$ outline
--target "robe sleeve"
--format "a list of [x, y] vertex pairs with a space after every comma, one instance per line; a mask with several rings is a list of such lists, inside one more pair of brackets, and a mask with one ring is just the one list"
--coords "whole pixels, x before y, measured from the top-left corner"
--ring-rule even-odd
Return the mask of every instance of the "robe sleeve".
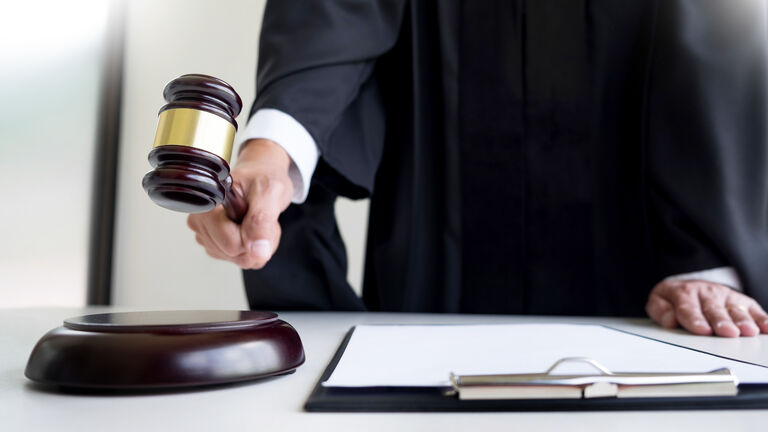
[[649, 188], [647, 192], [652, 244], [658, 263], [660, 277], [721, 266], [734, 266], [745, 283], [745, 292], [768, 306], [768, 128], [768, 77], [767, 58], [768, 30], [766, 1], [671, 0], [658, 2], [646, 97], [646, 172]]
[[334, 203], [338, 194], [358, 198], [370, 195], [383, 148], [384, 117], [373, 72], [377, 58], [394, 46], [400, 30], [405, 0], [275, 0], [267, 2], [260, 39], [256, 97], [250, 116], [264, 108], [273, 108], [288, 114], [307, 130], [319, 149], [320, 159], [312, 178], [306, 202], [300, 206], [292, 205], [279, 217], [283, 230], [279, 248], [268, 264], [261, 270], [244, 270], [244, 277], [249, 303], [252, 309], [304, 310], [365, 310], [363, 303], [346, 280], [347, 261], [345, 249], [334, 215]]
[[315, 141], [321, 154], [321, 164], [328, 164], [341, 178], [330, 181], [337, 184], [337, 192], [354, 197], [369, 195], [383, 148], [384, 130], [384, 117], [378, 96], [378, 89], [372, 77], [376, 59], [395, 45], [400, 29], [404, 6], [404, 0], [312, 0], [280, 0], [267, 2], [260, 39], [257, 81], [257, 96], [250, 115], [262, 108], [274, 108], [289, 114], [305, 127]]

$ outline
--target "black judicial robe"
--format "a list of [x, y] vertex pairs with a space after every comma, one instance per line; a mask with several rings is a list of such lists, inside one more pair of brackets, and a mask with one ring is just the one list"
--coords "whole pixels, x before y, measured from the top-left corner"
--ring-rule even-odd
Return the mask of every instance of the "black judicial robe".
[[[247, 294], [252, 308], [642, 316], [652, 285], [669, 275], [723, 266], [736, 267], [747, 293], [768, 307], [768, 92], [766, 4], [761, 1], [673, 0], [526, 0], [269, 1], [262, 28], [255, 109], [275, 108], [289, 113], [306, 127], [323, 153], [306, 204], [291, 206], [282, 216], [283, 236], [277, 253], [262, 271], [245, 271]], [[346, 283], [346, 255], [332, 211], [336, 196], [371, 197], [363, 296], [360, 300]]]

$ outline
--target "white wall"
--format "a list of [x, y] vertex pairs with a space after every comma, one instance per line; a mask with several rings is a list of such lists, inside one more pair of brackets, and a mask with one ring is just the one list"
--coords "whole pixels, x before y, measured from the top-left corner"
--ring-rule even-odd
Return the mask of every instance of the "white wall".
[[[113, 293], [114, 304], [138, 308], [247, 308], [240, 271], [232, 264], [215, 261], [207, 256], [186, 226], [186, 216], [160, 208], [147, 197], [141, 186], [141, 179], [150, 168], [146, 158], [154, 138], [158, 109], [163, 105], [162, 90], [167, 81], [186, 73], [202, 73], [216, 76], [230, 83], [244, 99], [244, 114], [237, 120], [243, 125], [254, 96], [257, 46], [264, 1], [240, 0], [169, 0], [163, 1], [136, 0], [128, 2], [124, 92], [119, 177]], [[359, 289], [361, 275], [367, 202], [342, 201], [337, 207], [342, 233], [347, 243], [350, 262], [349, 280]]]

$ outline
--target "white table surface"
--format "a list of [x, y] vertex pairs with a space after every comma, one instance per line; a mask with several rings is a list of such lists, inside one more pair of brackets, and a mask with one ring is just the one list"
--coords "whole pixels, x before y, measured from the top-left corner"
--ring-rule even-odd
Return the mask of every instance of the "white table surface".
[[147, 395], [84, 395], [44, 392], [29, 384], [23, 373], [29, 353], [38, 339], [48, 330], [58, 326], [68, 317], [111, 310], [103, 308], [63, 309], [0, 309], [0, 431], [70, 431], [104, 430], [111, 431], [197, 430], [312, 431], [413, 431], [561, 430], [565, 431], [632, 430], [722, 431], [727, 432], [765, 430], [768, 425], [768, 410], [689, 411], [502, 413], [307, 413], [301, 408], [348, 329], [355, 324], [392, 323], [469, 323], [570, 322], [606, 324], [656, 338], [761, 364], [768, 365], [768, 335], [737, 339], [692, 336], [679, 331], [670, 331], [656, 327], [646, 320], [495, 316], [351, 313], [284, 313], [280, 315], [297, 329], [304, 344], [307, 360], [294, 374], [264, 381], [203, 390]]

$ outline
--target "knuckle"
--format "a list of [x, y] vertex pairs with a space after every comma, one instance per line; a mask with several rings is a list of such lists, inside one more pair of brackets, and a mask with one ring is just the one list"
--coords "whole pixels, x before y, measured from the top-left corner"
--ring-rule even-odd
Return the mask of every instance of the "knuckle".
[[758, 302], [754, 301], [749, 307], [749, 310], [756, 314], [768, 317], [768, 313], [767, 315], [766, 312]]
[[685, 281], [681, 286], [680, 290], [688, 295], [692, 295], [696, 294], [706, 287], [698, 281]]
[[[759, 303], [751, 297], [735, 291], [728, 296], [730, 302], [731, 299], [735, 303], [744, 305], [748, 307], [759, 307]], [[728, 290], [734, 291], [729, 288]]]
[[248, 218], [248, 224], [259, 227], [267, 226], [274, 222], [276, 218], [273, 212], [267, 209], [258, 209], [251, 213]]
[[272, 175], [259, 175], [253, 179], [252, 187], [256, 194], [274, 201], [280, 202], [284, 201], [286, 197], [289, 199], [292, 194], [292, 183], [288, 177], [284, 179], [280, 177]]
[[675, 304], [683, 303], [689, 300], [692, 296], [690, 290], [686, 288], [682, 286], [672, 292], [670, 297]]
[[270, 192], [275, 186], [275, 182], [270, 176], [266, 175], [259, 175], [254, 178], [253, 182], [253, 186], [259, 194], [266, 194]]
[[663, 281], [658, 283], [652, 288], [650, 295], [657, 295], [659, 292], [664, 290], [668, 285], [667, 281]]
[[240, 244], [236, 240], [229, 236], [222, 236], [219, 240], [219, 244], [223, 252], [229, 256], [237, 256], [240, 252]]
[[257, 223], [262, 224], [266, 224], [271, 222], [273, 218], [272, 214], [273, 213], [265, 209], [263, 209], [258, 211], [254, 214], [254, 218]]
[[187, 227], [193, 231], [197, 232], [198, 231], [197, 227], [197, 223], [195, 215], [192, 215], [188, 216], [186, 221]]
[[645, 306], [646, 311], [648, 314], [652, 314], [660, 312], [664, 309], [664, 305], [662, 301], [655, 296], [651, 296], [647, 302]]
[[700, 288], [700, 292], [704, 295], [715, 296], [719, 295], [724, 292], [722, 288], [724, 288], [723, 286], [715, 284], [705, 284]]
[[676, 290], [680, 286], [680, 282], [676, 280], [663, 280], [655, 286], [653, 291], [662, 294], [668, 295]]

